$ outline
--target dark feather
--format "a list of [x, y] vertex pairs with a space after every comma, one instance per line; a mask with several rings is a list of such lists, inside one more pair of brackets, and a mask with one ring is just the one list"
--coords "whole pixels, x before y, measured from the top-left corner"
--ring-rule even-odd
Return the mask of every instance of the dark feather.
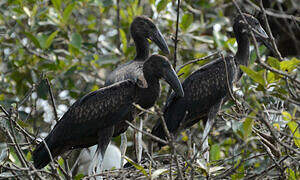
[[[75, 148], [82, 148], [94, 145], [98, 143], [98, 134], [99, 130], [104, 129], [113, 125], [125, 115], [130, 109], [130, 107], [135, 98], [136, 84], [130, 80], [126, 80], [90, 93], [86, 95], [74, 103], [55, 126], [45, 140], [50, 150], [53, 157], [54, 157], [68, 150]], [[41, 168], [50, 162], [50, 157], [43, 143], [41, 143], [34, 152], [33, 156], [35, 167]]]

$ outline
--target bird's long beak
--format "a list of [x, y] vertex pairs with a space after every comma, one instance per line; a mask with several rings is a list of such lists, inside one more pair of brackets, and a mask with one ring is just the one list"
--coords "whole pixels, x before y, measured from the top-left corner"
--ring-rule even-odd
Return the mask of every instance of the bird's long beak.
[[256, 28], [255, 29], [254, 34], [256, 38], [260, 41], [270, 50], [274, 52], [274, 50], [269, 37], [262, 27], [260, 25]]
[[159, 29], [156, 29], [155, 32], [150, 35], [149, 39], [155, 43], [164, 53], [169, 54], [170, 54], [170, 52], [167, 44], [162, 34]]
[[173, 89], [177, 96], [184, 97], [184, 93], [183, 88], [180, 81], [179, 80], [177, 75], [173, 68], [168, 69], [163, 73], [163, 77], [171, 87]]

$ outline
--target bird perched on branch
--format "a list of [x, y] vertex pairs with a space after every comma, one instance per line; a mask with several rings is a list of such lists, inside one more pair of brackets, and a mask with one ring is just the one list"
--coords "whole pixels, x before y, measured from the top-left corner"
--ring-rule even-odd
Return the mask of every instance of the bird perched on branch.
[[[94, 162], [98, 164], [97, 161], [102, 162], [103, 156], [112, 136], [114, 132], [114, 126], [119, 123], [130, 110], [133, 103], [146, 107], [154, 102], [158, 98], [150, 94], [159, 94], [160, 88], [159, 79], [162, 78], [167, 81], [172, 88], [179, 96], [183, 96], [183, 90], [180, 82], [174, 70], [166, 57], [158, 55], [152, 55], [142, 64], [142, 71], [138, 72], [139, 76], [139, 80], [125, 80], [87, 94], [75, 102], [62, 117], [49, 134], [44, 141], [40, 143], [33, 153], [34, 166], [37, 168], [42, 168], [48, 164], [51, 160], [53, 158], [69, 150], [77, 148], [85, 148], [93, 145], [98, 144], [98, 148], [95, 157], [99, 157]], [[145, 98], [145, 92], [151, 93]], [[48, 151], [48, 149], [51, 153], [51, 156]]]
[[[135, 81], [139, 81], [144, 78], [142, 74], [143, 69], [143, 65], [144, 61], [148, 58], [149, 54], [149, 45], [148, 38], [152, 41], [165, 53], [169, 54], [168, 46], [164, 38], [159, 29], [158, 29], [150, 18], [143, 16], [137, 16], [133, 21], [130, 28], [131, 34], [133, 38], [135, 44], [136, 50], [136, 57], [131, 61], [120, 66], [110, 73], [107, 78], [105, 84], [107, 86], [117, 82], [123, 81], [129, 79]], [[150, 99], [149, 96], [153, 97], [151, 102], [146, 103], [142, 103], [141, 106], [146, 109], [153, 106], [155, 102], [159, 95], [159, 91], [151, 92], [154, 90], [150, 89], [149, 90], [145, 90], [141, 96], [141, 98]], [[114, 137], [119, 135], [127, 130], [128, 126], [125, 122], [125, 120], [132, 121], [133, 117], [132, 112], [129, 112], [125, 117], [124, 121], [116, 125], [114, 131]]]
[[[238, 45], [238, 49], [235, 56], [228, 56], [224, 58], [219, 58], [201, 67], [186, 78], [182, 84], [185, 95], [184, 97], [176, 97], [173, 92], [168, 98], [165, 106], [163, 115], [168, 129], [171, 133], [175, 133], [181, 129], [185, 129], [190, 127], [201, 120], [207, 123], [203, 135], [204, 146], [208, 147], [207, 136], [214, 121], [213, 121], [223, 101], [229, 94], [231, 89], [232, 92], [233, 83], [237, 82], [242, 77], [242, 72], [239, 66], [242, 65], [247, 66], [249, 59], [249, 49], [250, 43], [249, 38], [251, 30], [254, 30], [254, 34], [257, 39], [265, 43], [267, 47], [271, 47], [267, 35], [257, 19], [250, 15], [245, 13], [242, 15], [238, 15], [234, 20], [233, 25], [233, 29], [236, 39]], [[152, 130], [152, 134], [164, 139], [166, 138], [166, 135], [162, 125], [161, 121], [158, 121]], [[247, 22], [243, 21], [245, 17]]]
[[[161, 49], [163, 53], [169, 54], [168, 46], [163, 36], [160, 31], [156, 26], [151, 19], [145, 16], [137, 16], [131, 24], [130, 29], [131, 35], [134, 41], [136, 50], [136, 55], [134, 60], [128, 62], [118, 67], [108, 75], [105, 84], [107, 86], [112, 84], [118, 82], [129, 79], [135, 81], [139, 81], [144, 61], [149, 57], [149, 43], [148, 38], [152, 41]], [[132, 110], [124, 117], [123, 121], [115, 125], [113, 137], [119, 136], [121, 133], [121, 147], [122, 155], [124, 155], [126, 150], [126, 135], [122, 134], [128, 129], [128, 124], [124, 121], [128, 120], [129, 122], [133, 121], [136, 110], [134, 106], [131, 106]], [[159, 95], [158, 91], [152, 92], [151, 88], [150, 90], [145, 90], [141, 98], [149, 99], [150, 95], [154, 100], [146, 104], [142, 104], [142, 107], [146, 109], [153, 106], [155, 102]]]

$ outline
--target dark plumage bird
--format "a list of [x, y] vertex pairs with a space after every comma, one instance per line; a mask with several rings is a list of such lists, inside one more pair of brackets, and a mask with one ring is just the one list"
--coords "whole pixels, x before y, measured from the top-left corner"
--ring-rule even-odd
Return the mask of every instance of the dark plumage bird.
[[[129, 79], [135, 82], [143, 82], [143, 65], [144, 61], [148, 58], [149, 54], [149, 45], [148, 38], [152, 41], [165, 53], [169, 54], [168, 46], [163, 36], [160, 31], [153, 22], [150, 18], [143, 16], [137, 16], [133, 21], [130, 28], [131, 35], [134, 41], [136, 49], [136, 56], [133, 60], [126, 63], [120, 66], [110, 73], [107, 78], [105, 84], [107, 86], [112, 84], [118, 82]], [[125, 120], [132, 121], [134, 118], [134, 108], [132, 105], [130, 113], [129, 111], [123, 120], [115, 126], [113, 136], [115, 137], [119, 135], [127, 130], [128, 126]], [[147, 99], [153, 96], [153, 101], [146, 103], [141, 103], [141, 107], [146, 109], [153, 106], [155, 102], [159, 95], [159, 91], [151, 89], [145, 89], [141, 97]]]
[[160, 90], [159, 79], [162, 78], [166, 80], [177, 94], [183, 97], [183, 90], [180, 82], [174, 70], [169, 62], [165, 57], [158, 55], [153, 55], [145, 61], [142, 67], [142, 71], [137, 72], [139, 80], [135, 81], [129, 79], [100, 89], [90, 93], [75, 102], [62, 117], [49, 134], [44, 141], [40, 143], [33, 153], [34, 166], [37, 168], [42, 168], [48, 164], [51, 160], [45, 144], [46, 143], [53, 158], [69, 150], [77, 148], [85, 148], [93, 145], [98, 144], [98, 153], [101, 153], [101, 157], [102, 159], [113, 132], [114, 125], [118, 123], [131, 109], [131, 104], [134, 103], [138, 104], [144, 107], [149, 107], [157, 99]]
[[[229, 93], [229, 88], [232, 89], [233, 83], [238, 81], [242, 75], [242, 71], [240, 70], [239, 65], [247, 66], [249, 59], [249, 47], [250, 43], [249, 38], [251, 30], [249, 28], [247, 24], [243, 19], [241, 15], [234, 18], [233, 29], [238, 46], [237, 53], [233, 56], [229, 56], [225, 58], [227, 65], [225, 69], [225, 64], [223, 58], [219, 58], [203, 66], [186, 78], [182, 84], [185, 95], [184, 97], [176, 97], [174, 93], [169, 96], [164, 111], [164, 118], [168, 128], [171, 133], [174, 133], [183, 128], [187, 128], [202, 120], [205, 122], [209, 119], [214, 119], [224, 98], [228, 97]], [[255, 35], [258, 40], [262, 40], [269, 47], [268, 37], [263, 29], [257, 19], [250, 15], [244, 13], [244, 16], [252, 29], [255, 31]], [[159, 120], [152, 130], [152, 134], [164, 139], [166, 135], [165, 134], [162, 125]], [[228, 77], [229, 87], [228, 89], [227, 81], [226, 68], [228, 72]]]

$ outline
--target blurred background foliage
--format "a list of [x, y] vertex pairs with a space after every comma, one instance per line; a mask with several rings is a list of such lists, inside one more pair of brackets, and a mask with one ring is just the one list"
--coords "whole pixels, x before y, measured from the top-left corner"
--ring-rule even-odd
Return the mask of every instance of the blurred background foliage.
[[[165, 37], [172, 53], [166, 56], [173, 62], [174, 46], [174, 39], [176, 28], [177, 0], [152, 0], [146, 1], [132, 0], [0, 0], [0, 104], [12, 117], [17, 124], [12, 125], [3, 112], [0, 112], [0, 135], [1, 147], [0, 166], [23, 167], [16, 153], [16, 149], [6, 134], [10, 126], [16, 127], [15, 137], [28, 161], [30, 162], [34, 141], [23, 136], [20, 129], [24, 129], [33, 136], [45, 138], [56, 122], [74, 101], [85, 94], [103, 87], [106, 75], [120, 64], [133, 59], [135, 54], [134, 44], [129, 31], [130, 24], [135, 16], [144, 15], [151, 17]], [[236, 104], [231, 99], [223, 105], [216, 124], [209, 137], [211, 160], [210, 167], [220, 167], [219, 171], [211, 172], [218, 175], [230, 167], [237, 167], [230, 175], [234, 180], [264, 172], [264, 170], [273, 165], [274, 158], [283, 168], [276, 167], [267, 172], [265, 176], [295, 179], [300, 178], [299, 167], [300, 130], [299, 125], [299, 83], [264, 68], [257, 63], [257, 56], [252, 45], [249, 67], [242, 67], [245, 74], [233, 91], [243, 111], [238, 111]], [[177, 54], [177, 67], [189, 61], [220, 51], [225, 54], [235, 53], [237, 48], [230, 21], [237, 12], [232, 2], [228, 0], [195, 1], [187, 0], [181, 2]], [[265, 0], [264, 7], [272, 13], [293, 15], [293, 18], [279, 18], [267, 16], [280, 53], [285, 57], [283, 62], [263, 46], [258, 47], [263, 59], [271, 67], [289, 74], [299, 81], [300, 46], [299, 13], [299, 5], [294, 0], [278, 1]], [[190, 157], [193, 152], [188, 151], [194, 144], [198, 144], [204, 127], [201, 122], [189, 130], [178, 134], [179, 153], [183, 156]], [[275, 150], [260, 138], [262, 133], [271, 137], [271, 131], [257, 119], [263, 118], [270, 123], [279, 138], [297, 151], [293, 151], [270, 140], [266, 140], [274, 146]], [[257, 1], [246, 0], [240, 3], [243, 11], [253, 14], [261, 20]], [[208, 59], [184, 67], [178, 74], [185, 73], [180, 77], [183, 81], [189, 74], [210, 60]], [[127, 135], [129, 140], [127, 155], [134, 159], [133, 130], [129, 129]], [[144, 124], [143, 130], [149, 131], [158, 117], [149, 115]], [[168, 89], [163, 82], [163, 92], [157, 104], [162, 109]], [[206, 176], [208, 173], [199, 162], [195, 162], [198, 176]], [[151, 53], [161, 53], [155, 45], [151, 44]], [[57, 113], [55, 113], [50, 95], [51, 88]], [[119, 146], [120, 138], [116, 137], [113, 142]], [[266, 152], [268, 148], [275, 157], [271, 158]], [[0, 168], [1, 173], [11, 172], [6, 168]], [[160, 153], [168, 153], [168, 148], [164, 148]], [[284, 156], [288, 156], [287, 161], [279, 161]], [[146, 144], [148, 138], [144, 137]], [[74, 171], [73, 176], [78, 174]]]

